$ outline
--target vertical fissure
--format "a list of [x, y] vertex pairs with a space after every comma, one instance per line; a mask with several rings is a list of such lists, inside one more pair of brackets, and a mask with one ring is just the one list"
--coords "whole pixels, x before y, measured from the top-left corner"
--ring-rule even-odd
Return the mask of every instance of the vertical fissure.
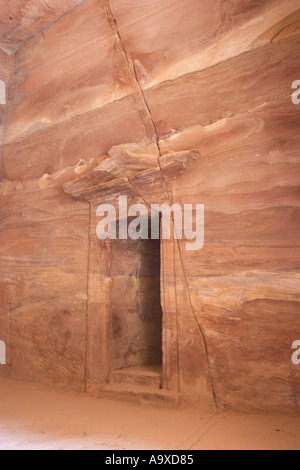
[[[159, 168], [162, 179], [169, 202], [172, 206], [172, 195], [169, 193], [163, 170], [161, 166], [160, 157], [162, 157], [162, 152], [160, 147], [159, 136], [155, 121], [154, 121], [150, 107], [146, 99], [144, 91], [140, 83], [135, 65], [133, 60], [131, 61], [126, 50], [115, 18], [112, 11], [109, 0], [104, 0], [105, 7], [108, 20], [110, 26], [118, 38], [119, 44], [124, 55], [129, 68], [131, 71], [139, 89], [146, 109], [152, 124], [159, 156], [158, 161]], [[203, 330], [196, 317], [190, 296], [189, 286], [186, 274], [178, 240], [175, 240], [174, 247], [176, 242], [183, 274], [186, 286], [187, 294], [191, 311], [199, 333], [203, 341], [206, 359], [211, 382], [212, 392], [216, 408], [218, 408], [213, 375], [209, 358], [207, 342]], [[177, 327], [177, 343], [179, 347], [178, 329]], [[178, 314], [177, 316], [177, 324], [178, 322]], [[179, 369], [179, 362], [178, 364], [178, 371]]]

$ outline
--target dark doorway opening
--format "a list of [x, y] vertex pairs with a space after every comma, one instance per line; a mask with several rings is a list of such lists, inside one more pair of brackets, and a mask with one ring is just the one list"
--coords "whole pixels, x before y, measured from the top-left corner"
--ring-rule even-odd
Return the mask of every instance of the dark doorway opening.
[[160, 285], [160, 240], [112, 240], [111, 245], [111, 276], [112, 280], [111, 295], [112, 349], [112, 372], [128, 369], [159, 371], [161, 376], [162, 360], [162, 316]]

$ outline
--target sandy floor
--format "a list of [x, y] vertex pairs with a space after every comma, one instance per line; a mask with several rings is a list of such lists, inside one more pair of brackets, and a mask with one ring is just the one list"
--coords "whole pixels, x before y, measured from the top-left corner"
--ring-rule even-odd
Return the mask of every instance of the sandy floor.
[[40, 386], [5, 379], [1, 379], [0, 394], [0, 450], [26, 449], [43, 450], [101, 449], [118, 450], [148, 449], [155, 450], [237, 449], [300, 449], [300, 418], [288, 416], [269, 416], [228, 413], [212, 414], [204, 411], [192, 409], [169, 409], [137, 405], [123, 402], [96, 399], [83, 394], [53, 390]]

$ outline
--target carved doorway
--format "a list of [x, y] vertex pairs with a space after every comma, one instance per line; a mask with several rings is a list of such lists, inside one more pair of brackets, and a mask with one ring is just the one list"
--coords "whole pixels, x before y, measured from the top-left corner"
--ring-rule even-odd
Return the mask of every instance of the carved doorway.
[[156, 240], [149, 237], [148, 241], [144, 239], [134, 240], [111, 240], [110, 275], [111, 279], [110, 302], [112, 347], [111, 348], [111, 365], [110, 382], [132, 383], [138, 385], [151, 383], [158, 388], [162, 388], [162, 339], [163, 317], [161, 302], [161, 282], [160, 275], [161, 271], [160, 240]]

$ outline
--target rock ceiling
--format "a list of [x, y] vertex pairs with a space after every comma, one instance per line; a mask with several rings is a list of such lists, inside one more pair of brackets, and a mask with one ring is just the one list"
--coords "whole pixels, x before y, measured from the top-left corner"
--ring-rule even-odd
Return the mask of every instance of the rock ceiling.
[[[129, 2], [124, 0], [107, 0], [99, 3], [100, 8], [102, 3], [109, 5], [122, 28], [132, 30], [128, 43], [129, 48], [135, 47], [136, 54], [142, 54], [146, 46], [151, 46], [150, 62], [156, 57], [160, 60], [167, 60], [171, 58], [160, 56], [158, 49], [163, 45], [167, 51], [174, 42], [178, 44], [172, 60], [175, 62], [182, 48], [182, 43], [189, 43], [188, 53], [201, 49], [204, 45], [215, 41], [226, 33], [247, 24], [260, 24], [263, 20], [267, 29], [270, 19], [270, 12], [273, 12], [275, 25], [277, 16], [282, 17], [279, 12], [283, 7], [287, 16], [299, 6], [299, 0], [290, 0], [288, 7], [277, 0], [233, 0], [229, 1], [217, 0], [212, 13], [211, 2], [206, 0], [187, 0], [183, 1], [165, 0], [133, 0]], [[82, 4], [88, 4], [91, 0], [0, 0], [0, 48], [10, 53], [16, 50], [30, 39]], [[176, 24], [176, 41], [174, 35], [174, 24]], [[248, 28], [245, 28], [245, 35], [247, 38]], [[140, 31], [143, 25], [143, 33], [141, 38]], [[231, 37], [231, 48], [234, 47]]]
[[0, 47], [8, 51], [13, 51], [19, 47], [29, 39], [60, 18], [67, 13], [71, 11], [79, 5], [85, 3], [87, 0], [1, 0], [0, 3]]

